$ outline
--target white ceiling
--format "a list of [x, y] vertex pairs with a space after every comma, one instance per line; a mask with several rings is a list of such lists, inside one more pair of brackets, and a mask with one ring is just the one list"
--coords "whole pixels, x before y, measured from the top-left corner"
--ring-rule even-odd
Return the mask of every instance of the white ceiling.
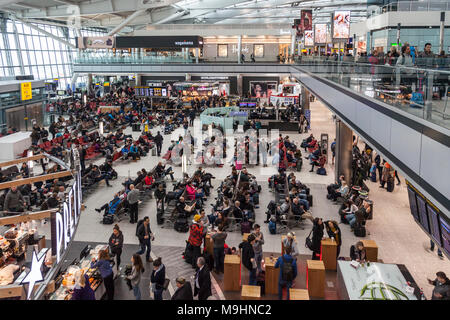
[[14, 15], [23, 20], [30, 22], [50, 19], [65, 24], [69, 22], [72, 26], [75, 21], [79, 26], [104, 27], [111, 30], [119, 26], [118, 30], [126, 33], [145, 28], [149, 24], [259, 24], [282, 23], [291, 24], [295, 18], [299, 18], [301, 9], [313, 9], [313, 23], [325, 23], [330, 22], [332, 13], [336, 10], [352, 10], [351, 20], [352, 24], [366, 18], [367, 6], [367, 0], [303, 0], [297, 1], [281, 0], [143, 0], [20, 0], [0, 0], [0, 10]]

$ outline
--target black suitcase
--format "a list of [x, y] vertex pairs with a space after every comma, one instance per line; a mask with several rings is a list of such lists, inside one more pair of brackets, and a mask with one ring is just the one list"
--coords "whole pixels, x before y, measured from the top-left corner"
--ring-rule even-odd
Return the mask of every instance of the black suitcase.
[[393, 192], [394, 188], [394, 179], [388, 179], [387, 182], [387, 191], [389, 192]]
[[313, 196], [310, 194], [307, 195], [307, 200], [309, 203], [310, 207], [314, 206], [313, 205]]
[[164, 220], [163, 213], [158, 210], [156, 217], [157, 219], [157, 224], [160, 225], [164, 224]]
[[132, 131], [134, 132], [138, 132], [142, 131], [140, 129], [141, 124], [139, 123], [133, 123], [132, 126]]
[[365, 226], [362, 226], [356, 225], [354, 231], [355, 236], [360, 237], [365, 237], [366, 235], [366, 230]]
[[178, 218], [174, 224], [174, 229], [178, 232], [185, 233], [189, 231], [189, 225], [187, 219], [183, 218]]
[[186, 263], [191, 264], [192, 264], [192, 249], [190, 243], [186, 241], [187, 242], [185, 250], [184, 255], [183, 254]]

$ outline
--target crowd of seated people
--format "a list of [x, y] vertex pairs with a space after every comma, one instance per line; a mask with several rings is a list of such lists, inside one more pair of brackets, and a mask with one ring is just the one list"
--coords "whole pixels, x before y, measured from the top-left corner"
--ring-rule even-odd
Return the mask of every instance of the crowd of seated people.
[[315, 173], [319, 174], [326, 175], [326, 171], [324, 167], [326, 163], [327, 159], [326, 155], [326, 151], [322, 150], [320, 143], [317, 140], [311, 133], [310, 136], [302, 141], [301, 147], [310, 154], [304, 158], [310, 161], [311, 167], [310, 172], [314, 172], [315, 167], [319, 167], [318, 168]]
[[252, 226], [255, 221], [255, 208], [258, 208], [259, 200], [259, 195], [261, 188], [256, 181], [255, 176], [251, 175], [245, 167], [239, 172], [233, 165], [231, 174], [225, 178], [218, 190], [218, 195], [216, 203], [212, 209], [212, 213], [208, 216], [209, 222], [215, 226], [222, 226], [226, 230], [231, 224], [236, 225], [244, 222], [248, 222]]

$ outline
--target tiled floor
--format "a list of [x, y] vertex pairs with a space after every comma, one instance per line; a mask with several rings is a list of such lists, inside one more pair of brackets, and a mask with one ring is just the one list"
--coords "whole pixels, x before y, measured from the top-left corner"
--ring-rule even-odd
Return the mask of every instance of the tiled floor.
[[[450, 275], [450, 263], [448, 259], [440, 260], [435, 253], [430, 253], [425, 250], [425, 246], [429, 246], [429, 239], [414, 221], [409, 212], [408, 199], [403, 178], [402, 184], [391, 193], [379, 188], [377, 183], [367, 182], [370, 189], [370, 198], [374, 200], [374, 219], [368, 222], [368, 229], [370, 233], [367, 238], [375, 240], [379, 247], [379, 258], [388, 263], [405, 264], [418, 284], [425, 289], [425, 295], [429, 297], [432, 289], [427, 283], [426, 278], [433, 278], [436, 271], [442, 270]], [[119, 175], [119, 179], [112, 181], [113, 188], [106, 188], [102, 183], [94, 193], [83, 199], [87, 207], [82, 215], [75, 240], [86, 242], [106, 242], [112, 231], [112, 226], [99, 223], [101, 215], [94, 210], [112, 199], [113, 193], [123, 188], [121, 184], [130, 174], [133, 178], [140, 168], [152, 169], [160, 159], [149, 155], [140, 161], [114, 164], [115, 168]], [[325, 219], [338, 219], [337, 211], [338, 207], [326, 199], [326, 186], [334, 181], [334, 168], [330, 159], [326, 167], [328, 175], [322, 176], [309, 172], [310, 167], [305, 159], [302, 171], [294, 173], [302, 182], [310, 186], [314, 199], [312, 214]], [[264, 220], [266, 207], [270, 200], [274, 199], [274, 195], [268, 191], [267, 180], [270, 174], [263, 171], [259, 167], [249, 168], [250, 173], [254, 174], [261, 185], [260, 205], [256, 212], [256, 222], [262, 226], [266, 242], [263, 249], [267, 252], [280, 252], [280, 235], [270, 235]], [[146, 215], [150, 217], [152, 229], [156, 236], [153, 246], [184, 248], [188, 234], [181, 234], [174, 230], [162, 229], [156, 224], [156, 215], [155, 200], [147, 200], [139, 209], [140, 218]], [[319, 102], [315, 102], [311, 104], [312, 116], [312, 132], [317, 138], [322, 133], [328, 133], [330, 144], [335, 136], [335, 127], [331, 112]], [[349, 256], [349, 247], [358, 240], [351, 232], [348, 225], [341, 225], [343, 242], [341, 256]], [[138, 244], [135, 235], [135, 226], [125, 220], [119, 223], [123, 232], [126, 244]], [[210, 172], [217, 178], [212, 182], [216, 188], [230, 172], [230, 167], [226, 165], [222, 168], [205, 168]], [[304, 230], [296, 230], [300, 252], [309, 255], [310, 251], [304, 247], [304, 240], [311, 228], [311, 223], [307, 221]], [[240, 232], [228, 234], [227, 244], [237, 247], [241, 240]], [[288, 132], [288, 136], [298, 144], [308, 135]], [[213, 188], [205, 207], [208, 211], [216, 193]], [[163, 154], [170, 143], [170, 136], [164, 136]], [[174, 165], [175, 178], [181, 178], [181, 167]], [[192, 164], [187, 170], [190, 174], [197, 168]], [[43, 233], [49, 233], [49, 224], [43, 227]], [[137, 137], [139, 133], [133, 132], [133, 138]], [[156, 134], [157, 128], [151, 131]], [[128, 128], [126, 133], [131, 132]]]

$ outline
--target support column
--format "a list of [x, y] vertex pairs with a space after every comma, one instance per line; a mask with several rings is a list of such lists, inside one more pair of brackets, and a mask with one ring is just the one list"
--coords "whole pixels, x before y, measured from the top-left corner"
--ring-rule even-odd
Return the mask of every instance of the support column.
[[303, 110], [309, 110], [310, 108], [310, 93], [308, 89], [304, 86], [302, 85], [301, 89], [302, 105]]
[[199, 62], [199, 56], [200, 52], [199, 48], [194, 49], [196, 50], [196, 55], [195, 53], [196, 59], [196, 64], [200, 63]]
[[440, 43], [439, 49], [439, 53], [444, 50], [444, 39], [445, 25], [444, 27], [445, 19], [445, 12], [441, 12], [440, 21], [440, 40], [439, 45]]
[[135, 79], [136, 86], [140, 86], [142, 85], [141, 82], [142, 75], [137, 73], [136, 72], [135, 77], [136, 81]]
[[350, 186], [352, 175], [352, 152], [353, 134], [351, 129], [344, 123], [340, 119], [336, 119], [336, 150], [335, 165], [335, 169], [336, 181], [340, 175], [344, 175], [346, 181]]
[[293, 29], [291, 37], [291, 48], [290, 46], [291, 51], [290, 53], [292, 61], [294, 59], [295, 51], [296, 34], [296, 31]]
[[186, 81], [190, 81], [191, 79], [191, 74], [187, 73], [185, 75], [185, 79]]
[[237, 77], [237, 91], [239, 96], [242, 96], [243, 94], [243, 78], [241, 74], [238, 74]]
[[400, 44], [400, 35], [401, 27], [401, 23], [398, 23], [397, 28], [397, 44], [398, 48], [402, 47], [398, 44]]
[[357, 55], [357, 43], [356, 34], [353, 34], [353, 56], [356, 57]]
[[238, 37], [238, 45], [237, 56], [238, 64], [242, 63], [241, 62], [241, 53], [242, 41], [242, 37], [240, 34]]
[[92, 91], [92, 84], [93, 78], [91, 73], [90, 72], [87, 76], [87, 94], [90, 95]]

